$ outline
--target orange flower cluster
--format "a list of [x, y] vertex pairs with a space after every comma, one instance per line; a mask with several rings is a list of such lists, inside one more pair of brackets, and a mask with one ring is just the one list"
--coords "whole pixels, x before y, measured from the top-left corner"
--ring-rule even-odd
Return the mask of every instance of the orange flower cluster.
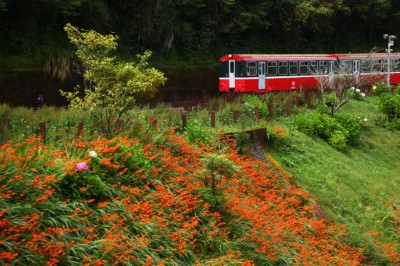
[[[116, 139], [100, 139], [90, 142], [79, 140], [62, 150], [41, 145], [37, 139], [28, 141], [21, 145], [9, 142], [0, 147], [1, 168], [0, 173], [0, 199], [5, 205], [0, 210], [0, 259], [6, 263], [11, 263], [16, 260], [23, 261], [29, 256], [38, 264], [55, 265], [59, 263], [79, 262], [84, 265], [122, 265], [128, 262], [139, 265], [257, 265], [257, 260], [246, 255], [257, 253], [259, 257], [273, 263], [288, 255], [293, 265], [361, 265], [363, 261], [362, 250], [345, 245], [340, 240], [346, 233], [344, 227], [328, 223], [318, 210], [310, 195], [285, 176], [274, 170], [270, 163], [256, 160], [239, 154], [231, 141], [227, 146], [222, 139], [218, 146], [224, 149], [191, 145], [171, 130], [152, 140], [151, 133], [145, 132], [142, 139], [123, 137]], [[205, 166], [201, 159], [203, 155], [212, 152], [222, 154], [236, 166], [236, 172], [228, 178], [223, 175], [219, 178], [215, 189], [219, 194], [207, 194], [208, 188], [204, 182]], [[90, 171], [77, 172], [75, 165], [78, 161], [88, 163]], [[384, 245], [387, 254], [396, 262], [396, 251]], [[214, 195], [222, 198], [217, 208], [210, 200]], [[91, 158], [88, 151], [95, 151], [99, 158]]]

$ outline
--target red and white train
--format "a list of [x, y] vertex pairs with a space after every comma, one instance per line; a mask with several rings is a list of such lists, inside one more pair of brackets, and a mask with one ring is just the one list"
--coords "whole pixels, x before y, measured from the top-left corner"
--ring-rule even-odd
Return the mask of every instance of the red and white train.
[[[390, 80], [390, 84], [395, 85], [400, 83], [400, 53], [391, 53], [389, 59], [388, 54], [382, 53], [375, 53], [371, 54], [288, 54], [284, 55], [280, 54], [229, 54], [220, 58], [219, 81], [219, 92], [240, 92], [263, 93], [272, 91], [287, 90], [316, 89], [318, 85], [317, 76], [331, 73], [335, 73], [335, 70], [339, 64], [348, 64], [354, 73], [376, 77], [375, 81], [382, 79], [386, 82], [388, 75]], [[390, 61], [390, 71], [388, 71], [388, 58]]]

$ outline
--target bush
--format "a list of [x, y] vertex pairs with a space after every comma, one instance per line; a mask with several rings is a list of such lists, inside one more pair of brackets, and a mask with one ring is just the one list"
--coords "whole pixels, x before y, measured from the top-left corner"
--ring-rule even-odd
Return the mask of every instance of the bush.
[[393, 129], [397, 129], [400, 128], [399, 124], [400, 112], [400, 94], [385, 94], [381, 95], [378, 102], [378, 106], [379, 110], [383, 112], [388, 118], [389, 122], [389, 126], [395, 128]]
[[195, 142], [201, 142], [207, 144], [211, 144], [215, 142], [217, 138], [217, 134], [216, 129], [207, 126], [199, 120], [198, 119], [194, 119], [190, 121], [189, 122], [185, 130], [185, 132], [186, 136], [190, 142], [194, 143]]
[[327, 141], [329, 144], [329, 145], [338, 150], [343, 151], [344, 151], [347, 146], [347, 135], [342, 132], [342, 131], [337, 130], [333, 132]]
[[373, 94], [378, 96], [379, 95], [385, 94], [390, 92], [391, 87], [386, 84], [387, 83], [381, 82], [377, 82], [372, 86], [372, 90]]
[[338, 130], [345, 131], [335, 119], [324, 113], [320, 113], [315, 111], [311, 111], [306, 113], [301, 114], [295, 117], [295, 124], [299, 130], [309, 135], [314, 135], [326, 140], [331, 136], [332, 132]]
[[255, 107], [258, 107], [259, 117], [260, 118], [267, 118], [269, 114], [268, 107], [266, 103], [261, 100], [258, 96], [254, 95], [249, 95], [247, 94], [243, 96], [244, 108], [244, 110], [249, 117], [254, 117], [254, 111]]
[[336, 115], [335, 117], [336, 121], [340, 123], [340, 124], [347, 132], [347, 140], [348, 142], [353, 144], [360, 138], [363, 128], [362, 124], [363, 120], [359, 118], [354, 117], [350, 115], [346, 115], [342, 114], [340, 115]]
[[295, 117], [295, 124], [298, 129], [304, 133], [308, 135], [312, 135], [317, 136], [326, 141], [333, 147], [339, 150], [343, 150], [350, 141], [357, 136], [357, 133], [353, 136], [350, 135], [346, 126], [351, 126], [357, 128], [353, 120], [349, 118], [343, 118], [343, 125], [336, 119], [331, 117], [327, 114], [314, 111], [309, 111], [309, 112], [301, 114]]

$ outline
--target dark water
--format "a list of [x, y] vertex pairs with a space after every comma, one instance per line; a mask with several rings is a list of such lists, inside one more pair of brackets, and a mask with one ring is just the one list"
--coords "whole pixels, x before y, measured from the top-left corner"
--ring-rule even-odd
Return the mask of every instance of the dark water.
[[[68, 91], [72, 91], [77, 84], [83, 87], [83, 79], [78, 75], [71, 76], [63, 82], [57, 79], [52, 77], [43, 71], [0, 71], [0, 103], [7, 103], [13, 106], [20, 106], [35, 107], [37, 104], [37, 98], [40, 93], [44, 98], [44, 104], [55, 106], [65, 106], [69, 103], [60, 95], [59, 90]], [[166, 102], [199, 99], [205, 97], [214, 96], [218, 94], [218, 72], [214, 69], [203, 68], [201, 69], [176, 69], [162, 70], [168, 79], [165, 85], [159, 89], [157, 96], [151, 102]]]

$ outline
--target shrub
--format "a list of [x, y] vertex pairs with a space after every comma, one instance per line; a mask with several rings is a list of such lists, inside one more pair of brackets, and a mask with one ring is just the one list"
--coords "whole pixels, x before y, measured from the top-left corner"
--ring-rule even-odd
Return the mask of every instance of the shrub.
[[364, 99], [366, 96], [367, 95], [359, 90], [361, 89], [355, 89], [355, 91], [353, 95], [353, 99], [358, 100], [364, 100]]
[[350, 139], [356, 138], [357, 134], [350, 136], [347, 127], [347, 123], [355, 128], [356, 128], [353, 119], [347, 118], [342, 118], [343, 122], [343, 126], [337, 119], [331, 117], [327, 114], [314, 111], [309, 111], [309, 112], [301, 114], [295, 117], [295, 124], [297, 128], [305, 134], [317, 136], [326, 141], [333, 147], [339, 150], [344, 150], [344, 148]]
[[267, 134], [268, 142], [273, 146], [277, 147], [281, 147], [288, 146], [290, 143], [290, 138], [288, 130], [285, 128], [281, 127], [278, 123], [274, 122], [273, 127], [269, 128], [267, 128]]
[[384, 94], [379, 97], [378, 106], [379, 110], [380, 110], [388, 116], [389, 120], [399, 117], [400, 117], [400, 95], [394, 94]]
[[185, 130], [186, 137], [187, 137], [189, 141], [193, 143], [196, 142], [202, 142], [207, 144], [211, 144], [215, 142], [217, 134], [216, 133], [216, 129], [207, 126], [199, 120], [198, 119], [194, 119], [190, 121], [189, 122]]
[[327, 141], [329, 144], [329, 145], [338, 150], [343, 151], [344, 151], [347, 145], [347, 135], [342, 132], [342, 131], [337, 130], [332, 133]]
[[386, 84], [387, 83], [381, 82], [376, 82], [372, 87], [372, 91], [374, 95], [380, 95], [385, 94], [390, 92], [391, 87]]
[[254, 117], [254, 111], [255, 107], [258, 107], [259, 116], [260, 118], [262, 117], [266, 118], [267, 117], [269, 113], [268, 108], [266, 103], [261, 100], [258, 96], [254, 95], [250, 95], [246, 94], [243, 98], [244, 106], [244, 110], [249, 117]]
[[299, 130], [309, 135], [314, 135], [320, 137], [326, 141], [334, 131], [338, 130], [345, 131], [335, 119], [324, 113], [320, 113], [315, 111], [311, 111], [306, 113], [301, 114], [295, 117], [295, 124]]
[[346, 134], [348, 142], [353, 144], [360, 138], [363, 128], [362, 124], [364, 120], [350, 115], [345, 114], [335, 115], [336, 122], [337, 120], [343, 128], [346, 129], [347, 134]]

